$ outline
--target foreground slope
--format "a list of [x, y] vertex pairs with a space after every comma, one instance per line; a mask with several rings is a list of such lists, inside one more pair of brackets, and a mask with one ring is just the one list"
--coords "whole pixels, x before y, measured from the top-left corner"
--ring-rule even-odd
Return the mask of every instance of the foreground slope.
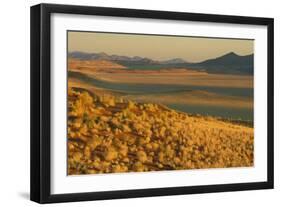
[[127, 101], [111, 96], [101, 96], [79, 89], [74, 90], [69, 87], [68, 94], [68, 175], [82, 174], [105, 173], [119, 172], [171, 170], [210, 168], [241, 167], [253, 166], [253, 128], [219, 120], [211, 117], [193, 116], [175, 111], [158, 104], [142, 103]]

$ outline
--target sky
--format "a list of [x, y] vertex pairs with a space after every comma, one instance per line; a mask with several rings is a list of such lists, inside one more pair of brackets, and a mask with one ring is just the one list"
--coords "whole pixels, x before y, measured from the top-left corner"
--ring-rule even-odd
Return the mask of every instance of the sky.
[[190, 37], [186, 36], [184, 37], [174, 36], [152, 35], [143, 35], [115, 33], [87, 32], [76, 32], [68, 31], [68, 51], [78, 51], [91, 53], [91, 52], [95, 53], [104, 52], [110, 55], [140, 56], [150, 58], [156, 60], [166, 60], [174, 58], [181, 58], [189, 62], [198, 62], [212, 58], [218, 57], [230, 52], [233, 52], [239, 55], [245, 55], [252, 54], [254, 50], [254, 40], [236, 39], [227, 39], [204, 37]]

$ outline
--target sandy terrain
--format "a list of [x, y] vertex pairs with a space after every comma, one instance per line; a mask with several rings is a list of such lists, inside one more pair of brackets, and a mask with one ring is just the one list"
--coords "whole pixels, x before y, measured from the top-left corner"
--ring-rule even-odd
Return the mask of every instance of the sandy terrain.
[[214, 106], [218, 106], [236, 108], [253, 108], [253, 102], [251, 98], [229, 96], [225, 96], [219, 95], [212, 93], [201, 91], [192, 91], [188, 92], [184, 92], [164, 95], [154, 95], [156, 94], [143, 96], [141, 95], [133, 95], [123, 96], [124, 98], [133, 100], [139, 102], [150, 102], [154, 103], [175, 104], [179, 103], [184, 104], [197, 105]]
[[135, 72], [133, 73], [124, 71], [116, 73], [112, 73], [100, 72], [92, 73], [93, 76], [99, 79], [107, 81], [125, 83], [147, 83], [168, 84], [166, 83], [173, 84], [185, 85], [198, 86], [210, 86], [223, 87], [246, 88], [253, 88], [253, 77], [251, 76], [236, 75], [216, 74], [210, 74], [202, 72], [197, 72], [185, 70], [183, 71], [173, 71], [174, 72], [168, 71], [157, 71]]
[[175, 84], [195, 86], [210, 86], [223, 87], [246, 88], [253, 88], [253, 76], [239, 75], [217, 74], [209, 74], [205, 72], [184, 68], [180, 69], [172, 69], [150, 70], [140, 70], [126, 69], [126, 67], [116, 63], [108, 61], [93, 60], [91, 61], [81, 61], [70, 59], [68, 63], [68, 68], [72, 71], [76, 71], [96, 78], [101, 80], [120, 83], [142, 83], [147, 84], [151, 83], [164, 84]]
[[224, 96], [202, 91], [196, 91], [184, 92], [172, 94], [167, 94], [155, 95], [157, 94], [149, 95], [129, 95], [121, 93], [117, 91], [113, 91], [100, 88], [94, 86], [83, 82], [77, 79], [73, 78], [69, 78], [68, 83], [70, 87], [78, 88], [82, 88], [99, 95], [103, 95], [105, 94], [115, 96], [119, 96], [125, 99], [132, 100], [139, 102], [150, 102], [157, 103], [174, 104], [178, 103], [187, 104], [201, 105], [212, 106], [218, 106], [238, 108], [253, 108], [253, 98], [242, 97]]

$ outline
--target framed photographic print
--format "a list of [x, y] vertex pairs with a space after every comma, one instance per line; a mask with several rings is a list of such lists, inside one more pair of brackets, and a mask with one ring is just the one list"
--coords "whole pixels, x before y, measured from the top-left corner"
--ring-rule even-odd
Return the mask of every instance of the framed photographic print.
[[262, 189], [273, 189], [273, 19], [269, 18], [234, 16], [143, 10], [45, 4], [41, 4], [31, 7], [31, 200], [44, 203], [125, 198]]

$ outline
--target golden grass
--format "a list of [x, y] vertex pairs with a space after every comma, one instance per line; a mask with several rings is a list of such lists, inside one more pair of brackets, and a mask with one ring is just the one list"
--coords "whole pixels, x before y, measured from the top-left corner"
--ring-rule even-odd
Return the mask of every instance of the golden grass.
[[144, 103], [139, 103], [131, 101], [126, 101], [121, 98], [108, 95], [103, 96], [94, 94], [91, 95], [83, 89], [79, 92], [69, 88], [68, 93], [68, 175], [125, 172], [142, 172], [149, 171], [212, 168], [241, 167], [253, 166], [254, 158], [254, 139], [253, 128], [222, 121], [212, 117], [192, 116], [184, 113], [180, 113], [158, 104]]

